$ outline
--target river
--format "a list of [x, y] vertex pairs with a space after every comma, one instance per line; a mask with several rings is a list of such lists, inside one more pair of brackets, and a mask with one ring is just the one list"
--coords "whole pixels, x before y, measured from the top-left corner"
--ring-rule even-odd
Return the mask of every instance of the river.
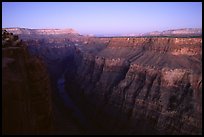
[[62, 100], [66, 108], [67, 109], [71, 110], [74, 115], [78, 120], [80, 124], [83, 128], [83, 129], [88, 131], [89, 130], [91, 129], [91, 125], [89, 121], [83, 114], [75, 104], [73, 100], [70, 97], [68, 93], [65, 89], [64, 86], [65, 86], [65, 82], [64, 75], [63, 75], [58, 79], [57, 84], [58, 92], [61, 100]]

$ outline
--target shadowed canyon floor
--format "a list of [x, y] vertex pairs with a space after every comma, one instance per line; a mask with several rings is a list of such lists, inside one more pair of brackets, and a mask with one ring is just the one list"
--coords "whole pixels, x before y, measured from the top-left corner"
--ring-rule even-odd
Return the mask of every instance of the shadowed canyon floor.
[[[51, 110], [44, 110], [52, 115], [52, 131], [48, 134], [202, 134], [202, 42], [202, 38], [198, 37], [188, 37], [186, 38], [176, 37], [116, 37], [102, 38], [82, 36], [71, 30], [60, 32], [53, 31], [53, 33], [43, 30], [39, 33], [26, 33], [19, 30], [17, 34], [25, 43], [30, 56], [37, 58], [30, 67], [31, 70], [20, 65], [15, 67], [24, 69], [16, 74], [33, 75], [39, 79], [38, 84], [33, 84], [39, 93], [39, 98], [33, 103], [44, 100], [51, 100], [47, 105]], [[9, 77], [13, 73], [12, 66], [13, 59], [16, 62], [23, 62], [25, 57], [12, 59], [6, 50], [15, 48], [9, 47], [7, 42], [3, 50], [2, 64], [3, 72], [3, 98], [10, 102], [12, 95], [7, 95], [10, 87], [5, 84], [13, 79]], [[17, 77], [14, 81], [8, 85], [19, 85], [17, 81], [20, 79], [33, 83], [22, 76]], [[42, 67], [31, 67], [37, 61], [43, 61]], [[9, 115], [8, 120], [11, 116], [14, 120], [16, 117], [12, 116], [12, 112], [5, 110], [5, 115]], [[50, 86], [49, 90], [41, 85], [42, 82], [46, 82]], [[16, 93], [19, 97], [24, 90], [17, 90], [21, 93]], [[27, 97], [30, 92], [26, 90], [26, 94], [22, 99]], [[36, 74], [37, 70], [41, 68], [43, 71]], [[6, 109], [9, 103], [5, 101], [5, 109]], [[36, 106], [36, 111], [42, 112]], [[19, 134], [25, 133], [19, 130]], [[35, 111], [28, 116], [35, 114]], [[43, 77], [48, 77], [46, 81]], [[19, 54], [17, 50], [15, 49], [16, 53]], [[20, 104], [16, 108], [20, 108]], [[24, 101], [23, 105], [27, 104]], [[41, 99], [43, 97], [48, 99]], [[5, 132], [10, 134], [12, 132]], [[47, 125], [50, 125], [47, 121]]]

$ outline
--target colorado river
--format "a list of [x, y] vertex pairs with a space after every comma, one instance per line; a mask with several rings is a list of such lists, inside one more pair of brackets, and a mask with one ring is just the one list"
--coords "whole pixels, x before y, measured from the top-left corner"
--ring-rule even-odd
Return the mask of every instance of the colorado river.
[[89, 121], [86, 119], [82, 113], [77, 107], [69, 96], [67, 92], [68, 91], [65, 91], [64, 87], [65, 81], [63, 76], [59, 78], [57, 82], [57, 86], [59, 95], [63, 102], [66, 108], [67, 109], [71, 110], [76, 118], [77, 120], [78, 118], [79, 122], [85, 130], [90, 130], [91, 128]]

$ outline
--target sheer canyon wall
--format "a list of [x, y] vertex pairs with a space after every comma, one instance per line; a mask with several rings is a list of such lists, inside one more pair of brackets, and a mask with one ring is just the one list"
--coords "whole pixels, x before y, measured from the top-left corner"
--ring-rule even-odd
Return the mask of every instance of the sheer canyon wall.
[[2, 104], [3, 134], [49, 134], [53, 127], [52, 122], [51, 92], [50, 81], [47, 71], [43, 62], [39, 58], [31, 56], [28, 52], [27, 47], [22, 41], [18, 39], [18, 36], [12, 34], [2, 30], [2, 100]]
[[138, 38], [130, 37], [116, 37], [102, 38], [81, 36], [76, 34], [68, 35], [59, 35], [55, 36], [51, 35], [41, 37], [24, 34], [19, 35], [25, 39], [30, 53], [43, 59], [50, 73], [52, 73], [52, 80], [56, 81], [59, 77], [63, 76], [65, 80], [65, 88], [67, 92], [88, 119], [92, 122], [95, 127], [90, 133], [121, 134], [202, 134], [202, 42], [202, 38], [198, 37], [178, 38], [180, 37], [142, 37]]

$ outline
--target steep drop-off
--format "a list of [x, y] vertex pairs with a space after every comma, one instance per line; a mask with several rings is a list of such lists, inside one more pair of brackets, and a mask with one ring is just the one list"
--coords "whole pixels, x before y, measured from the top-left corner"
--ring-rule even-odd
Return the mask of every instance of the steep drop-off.
[[[154, 37], [143, 37], [139, 38], [129, 37], [115, 37], [104, 38], [88, 37], [76, 35], [56, 35], [48, 36], [35, 34], [33, 39], [32, 35], [22, 34], [22, 38], [24, 37], [28, 45], [30, 53], [43, 59], [48, 69], [50, 75], [53, 89], [62, 76], [64, 77], [63, 82], [67, 93], [88, 121], [93, 125], [92, 129], [86, 129], [82, 133], [91, 134], [95, 133], [100, 134], [202, 134], [202, 48], [202, 38]], [[59, 97], [58, 89], [53, 94], [53, 99], [58, 100], [54, 103], [61, 102], [60, 104], [68, 102]], [[75, 112], [68, 110], [67, 114], [71, 113], [75, 114]], [[77, 116], [73, 116], [73, 120], [77, 119]], [[67, 126], [61, 126], [66, 130]], [[78, 129], [73, 133], [78, 133]], [[65, 123], [62, 118], [61, 122]]]
[[[201, 134], [202, 128], [202, 94], [201, 59], [201, 52], [202, 38], [112, 38], [106, 48], [93, 52], [93, 48], [81, 46], [76, 48], [74, 60], [75, 64], [71, 70], [67, 70], [66, 77], [67, 89], [71, 95], [79, 104], [85, 108], [84, 111], [98, 124], [108, 133], [152, 134]], [[86, 108], [83, 102], [88, 102]]]
[[42, 61], [38, 58], [30, 56], [27, 50], [27, 46], [23, 42], [18, 39], [18, 36], [9, 33], [5, 31], [2, 31], [2, 93], [2, 103], [3, 134], [50, 134], [53, 129], [52, 104], [51, 106], [51, 91], [50, 82], [44, 65]]

